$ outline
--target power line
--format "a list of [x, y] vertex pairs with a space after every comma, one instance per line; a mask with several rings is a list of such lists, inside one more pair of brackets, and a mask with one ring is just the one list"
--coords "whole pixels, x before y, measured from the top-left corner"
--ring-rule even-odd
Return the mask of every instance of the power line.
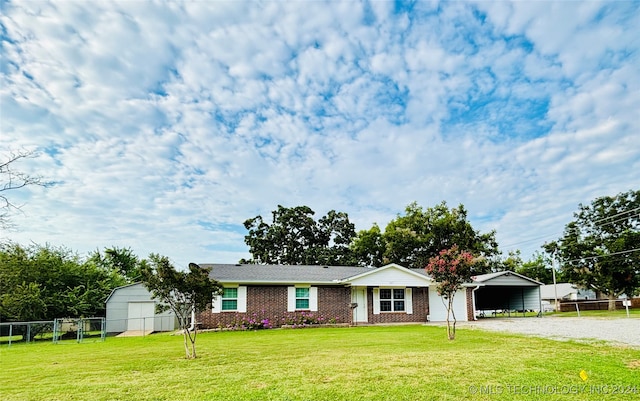
[[636, 248], [634, 249], [616, 252], [605, 255], [599, 255], [581, 258], [570, 260], [565, 262], [565, 263], [569, 263], [579, 261], [594, 259], [597, 259], [611, 256], [624, 254], [631, 253], [636, 251], [640, 251], [640, 248]]
[[[601, 221], [603, 221], [612, 218], [622, 215], [635, 212], [635, 211], [639, 211], [640, 213], [640, 207], [637, 207], [637, 208], [618, 213], [611, 216], [608, 216], [595, 221], [592, 223], [596, 224]], [[628, 218], [626, 217], [622, 218], [615, 221], [619, 221]], [[611, 223], [606, 223], [609, 224]]]
[[[541, 236], [505, 245], [501, 247], [507, 248], [543, 239], [563, 235], [561, 234], [548, 234]], [[633, 209], [622, 212], [596, 220], [592, 222], [595, 225], [600, 222], [620, 216], [638, 211], [640, 213], [640, 207], [638, 207]], [[619, 222], [629, 218], [630, 216], [624, 216], [626, 217], [621, 217], [601, 225], [599, 226], [601, 227]]]

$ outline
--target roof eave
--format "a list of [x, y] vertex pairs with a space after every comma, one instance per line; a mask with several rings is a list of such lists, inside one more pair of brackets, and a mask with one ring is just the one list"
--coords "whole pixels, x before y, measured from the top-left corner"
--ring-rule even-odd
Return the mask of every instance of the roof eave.
[[294, 285], [298, 284], [321, 285], [338, 285], [343, 283], [334, 280], [332, 281], [303, 280], [240, 280], [234, 279], [224, 280], [216, 279], [219, 283], [224, 284], [242, 284], [265, 285]]

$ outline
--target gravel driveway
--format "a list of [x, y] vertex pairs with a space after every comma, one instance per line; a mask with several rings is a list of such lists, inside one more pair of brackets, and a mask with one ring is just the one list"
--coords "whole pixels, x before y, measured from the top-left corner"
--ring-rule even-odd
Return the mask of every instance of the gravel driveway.
[[496, 318], [486, 319], [470, 322], [458, 322], [457, 327], [466, 327], [525, 334], [561, 340], [573, 339], [592, 340], [602, 340], [614, 343], [640, 348], [640, 318], [623, 318], [609, 319], [585, 317], [549, 317], [533, 318], [517, 318], [513, 319], [505, 318]]

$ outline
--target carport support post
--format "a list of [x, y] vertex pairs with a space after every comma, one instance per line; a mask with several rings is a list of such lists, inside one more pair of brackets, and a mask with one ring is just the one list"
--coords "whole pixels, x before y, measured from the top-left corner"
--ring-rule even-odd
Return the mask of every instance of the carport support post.
[[555, 309], [556, 312], [560, 312], [559, 307], [557, 291], [555, 265], [553, 259], [552, 260], [552, 273], [554, 289]]

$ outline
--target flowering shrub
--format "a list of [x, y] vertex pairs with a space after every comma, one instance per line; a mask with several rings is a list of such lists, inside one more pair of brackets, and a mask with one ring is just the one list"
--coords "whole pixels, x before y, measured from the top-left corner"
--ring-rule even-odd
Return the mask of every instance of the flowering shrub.
[[313, 312], [303, 312], [296, 313], [290, 313], [281, 318], [282, 324], [294, 327], [303, 327], [315, 325], [326, 324], [334, 324], [338, 322], [339, 318], [328, 318], [328, 319], [321, 315]]
[[268, 329], [273, 327], [271, 320], [265, 316], [264, 311], [263, 311], [260, 317], [257, 313], [249, 314], [240, 314], [236, 313], [232, 322], [223, 327], [223, 328], [231, 330], [253, 330]]
[[263, 310], [260, 314], [256, 313], [248, 314], [240, 313], [236, 313], [232, 322], [226, 325], [222, 325], [218, 328], [229, 330], [253, 330], [268, 329], [283, 326], [289, 326], [295, 328], [314, 326], [325, 324], [335, 324], [339, 322], [339, 317], [331, 318], [326, 318], [319, 314], [312, 312], [308, 312], [288, 313], [282, 317], [276, 316], [269, 317]]

